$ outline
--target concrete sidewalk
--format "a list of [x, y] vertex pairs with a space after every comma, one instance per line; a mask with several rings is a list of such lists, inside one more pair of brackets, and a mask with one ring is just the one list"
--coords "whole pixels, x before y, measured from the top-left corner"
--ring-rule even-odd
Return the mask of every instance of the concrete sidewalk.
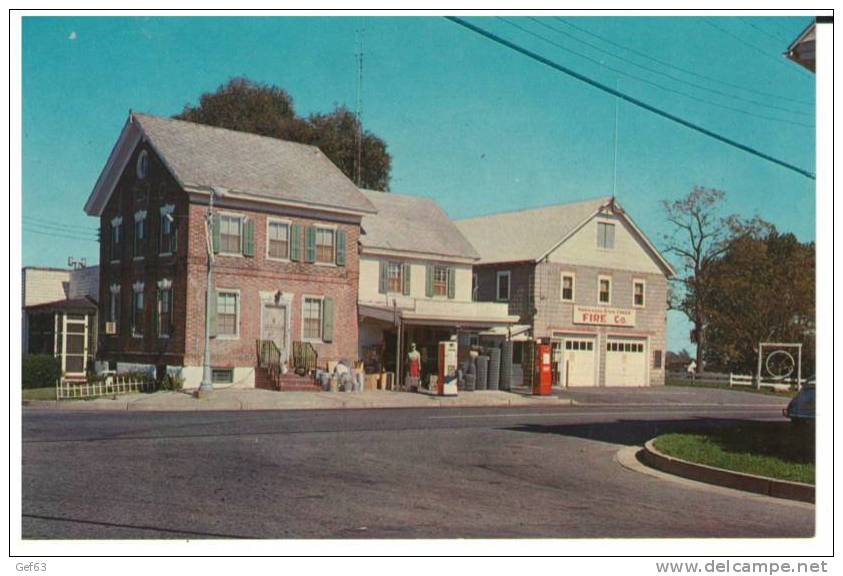
[[193, 397], [190, 390], [179, 392], [159, 392], [148, 394], [133, 394], [89, 400], [37, 401], [23, 402], [26, 407], [39, 409], [158, 411], [245, 410], [310, 410], [314, 409], [476, 407], [541, 406], [571, 406], [573, 401], [555, 396], [537, 397], [505, 391], [478, 391], [461, 393], [458, 397], [437, 397], [407, 392], [371, 391], [353, 393], [337, 392], [279, 392], [257, 389], [221, 389], [215, 391], [210, 397], [198, 399]]

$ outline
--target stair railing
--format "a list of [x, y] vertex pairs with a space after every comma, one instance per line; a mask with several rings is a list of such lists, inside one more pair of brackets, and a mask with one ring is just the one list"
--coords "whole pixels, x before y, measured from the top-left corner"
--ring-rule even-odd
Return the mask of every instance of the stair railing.
[[274, 341], [257, 339], [256, 344], [256, 349], [258, 362], [258, 366], [266, 370], [274, 385], [278, 388], [278, 379], [283, 372], [282, 363], [282, 355], [280, 350]]
[[311, 343], [307, 342], [295, 341], [293, 343], [292, 365], [294, 370], [298, 373], [310, 373], [316, 370], [318, 362], [318, 353]]

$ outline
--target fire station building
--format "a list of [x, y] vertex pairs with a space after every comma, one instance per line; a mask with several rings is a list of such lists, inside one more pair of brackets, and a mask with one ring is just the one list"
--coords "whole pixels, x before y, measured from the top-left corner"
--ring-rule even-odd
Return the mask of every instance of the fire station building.
[[[551, 343], [553, 351], [554, 384], [561, 387], [588, 386], [647, 386], [664, 384], [667, 317], [667, 282], [675, 271], [613, 197], [603, 197], [587, 201], [475, 218], [456, 222], [459, 229], [481, 256], [474, 266], [475, 298], [480, 301], [508, 302], [510, 314], [520, 317], [519, 324], [530, 325], [531, 337]], [[521, 360], [517, 346], [513, 362], [517, 366]]]

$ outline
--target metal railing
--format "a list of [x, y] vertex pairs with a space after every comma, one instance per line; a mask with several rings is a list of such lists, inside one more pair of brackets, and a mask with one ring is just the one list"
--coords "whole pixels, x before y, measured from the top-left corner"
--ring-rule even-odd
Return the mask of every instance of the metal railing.
[[293, 341], [293, 352], [292, 356], [293, 360], [293, 369], [298, 372], [303, 371], [309, 373], [316, 369], [318, 361], [318, 354], [315, 348], [308, 342]]
[[256, 343], [257, 358], [259, 367], [265, 370], [277, 388], [277, 379], [283, 373], [282, 360], [282, 355], [280, 350], [273, 340], [262, 340], [258, 339]]

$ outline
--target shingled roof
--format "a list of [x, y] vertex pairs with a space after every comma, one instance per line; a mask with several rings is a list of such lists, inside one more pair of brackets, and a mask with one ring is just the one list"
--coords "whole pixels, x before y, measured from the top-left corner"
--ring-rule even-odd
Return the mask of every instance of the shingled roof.
[[141, 137], [146, 139], [182, 187], [190, 191], [209, 191], [213, 188], [224, 188], [232, 194], [324, 209], [336, 209], [363, 214], [373, 212], [374, 208], [354, 184], [316, 147], [253, 134], [133, 112], [86, 206], [86, 212], [93, 215], [101, 212], [116, 182], [113, 171], [121, 172], [132, 150]]
[[360, 238], [360, 243], [363, 248], [415, 253], [431, 256], [447, 257], [475, 260], [479, 258], [479, 254], [435, 201], [428, 198], [367, 190], [362, 190], [363, 194], [377, 208], [377, 213], [364, 216], [362, 223], [363, 233]]
[[463, 234], [480, 253], [480, 264], [526, 261], [535, 261], [545, 255], [564, 238], [611, 200], [611, 197], [600, 197], [585, 201], [497, 214], [457, 221], [456, 225]]

